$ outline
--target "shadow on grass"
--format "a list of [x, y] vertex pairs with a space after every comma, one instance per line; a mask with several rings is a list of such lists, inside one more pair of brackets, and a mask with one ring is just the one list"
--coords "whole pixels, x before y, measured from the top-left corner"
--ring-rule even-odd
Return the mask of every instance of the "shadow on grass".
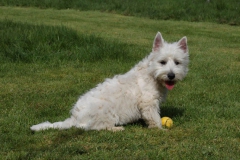
[[183, 116], [184, 110], [185, 109], [175, 107], [173, 106], [164, 106], [166, 107], [162, 107], [161, 110], [161, 117], [166, 117], [164, 116], [172, 118], [176, 117], [180, 117]]

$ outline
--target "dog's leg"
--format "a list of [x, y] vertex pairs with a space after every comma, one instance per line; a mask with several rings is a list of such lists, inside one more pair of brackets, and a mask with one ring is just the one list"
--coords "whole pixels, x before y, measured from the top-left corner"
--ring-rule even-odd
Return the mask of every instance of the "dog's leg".
[[160, 116], [158, 106], [154, 105], [149, 105], [151, 104], [147, 105], [145, 104], [143, 107], [142, 105], [140, 111], [143, 119], [148, 126], [148, 128], [158, 128], [162, 129], [161, 119]]
[[161, 120], [159, 119], [161, 119], [157, 109], [154, 108], [156, 107], [149, 107], [149, 109], [143, 111], [142, 113], [142, 117], [147, 125], [148, 125], [148, 128], [158, 128], [162, 129]]
[[45, 122], [35, 125], [34, 124], [31, 128], [32, 131], [37, 131], [44, 130], [52, 128], [57, 129], [67, 129], [72, 127], [75, 126], [75, 121], [73, 117], [67, 119], [66, 120], [61, 122], [57, 122], [51, 123], [47, 121], [48, 122]]
[[112, 131], [114, 132], [121, 131], [125, 130], [124, 129], [124, 127], [120, 126], [114, 126], [116, 127], [108, 128], [106, 129]]

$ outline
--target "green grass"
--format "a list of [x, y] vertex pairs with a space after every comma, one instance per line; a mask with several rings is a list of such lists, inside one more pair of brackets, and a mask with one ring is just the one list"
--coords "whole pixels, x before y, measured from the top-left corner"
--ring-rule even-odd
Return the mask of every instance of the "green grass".
[[[240, 66], [239, 46], [240, 42], [240, 28], [227, 25], [220, 25], [206, 22], [194, 23], [179, 21], [169, 21], [153, 20], [145, 18], [129, 17], [95, 11], [60, 10], [48, 9], [5, 7], [0, 7], [0, 91], [0, 159], [229, 159], [238, 160], [240, 157], [239, 153], [240, 131], [239, 125], [240, 121], [240, 86], [239, 82], [240, 76], [239, 70]], [[166, 132], [155, 129], [149, 129], [141, 123], [129, 124], [125, 126], [125, 131], [114, 133], [107, 131], [84, 131], [73, 128], [69, 130], [50, 130], [33, 133], [28, 128], [32, 125], [48, 120], [52, 122], [62, 120], [69, 116], [69, 111], [79, 96], [107, 78], [127, 71], [151, 51], [152, 42], [157, 31], [161, 31], [166, 41], [176, 41], [187, 35], [190, 53], [190, 70], [185, 80], [177, 84], [176, 88], [169, 93], [167, 101], [161, 108], [161, 116], [170, 116], [174, 122], [174, 127]]]
[[[33, 63], [38, 61], [47, 63], [51, 63], [57, 61], [76, 61], [93, 62], [105, 59], [113, 59], [121, 61], [129, 60], [134, 57], [130, 57], [129, 52], [131, 46], [129, 45], [120, 43], [116, 41], [109, 42], [105, 41], [101, 38], [92, 35], [90, 36], [86, 36], [82, 34], [78, 35], [76, 31], [70, 30], [63, 26], [59, 27], [46, 26], [42, 25], [33, 25], [14, 23], [10, 21], [3, 21], [5, 22], [0, 24], [0, 28], [3, 35], [0, 41], [2, 48], [0, 56], [2, 61]], [[21, 32], [21, 35], [18, 33]]]
[[12, 6], [33, 7], [45, 8], [66, 9], [71, 8], [84, 11], [89, 10], [96, 10], [127, 15], [143, 17], [154, 19], [173, 20], [198, 21], [208, 21], [220, 23], [225, 23], [233, 25], [240, 25], [240, 2], [237, 0], [210, 0], [209, 4], [206, 0], [150, 0], [152, 1], [140, 0], [86, 0], [47, 0], [42, 1], [40, 0], [36, 1], [28, 0], [0, 0], [0, 5], [8, 6]]

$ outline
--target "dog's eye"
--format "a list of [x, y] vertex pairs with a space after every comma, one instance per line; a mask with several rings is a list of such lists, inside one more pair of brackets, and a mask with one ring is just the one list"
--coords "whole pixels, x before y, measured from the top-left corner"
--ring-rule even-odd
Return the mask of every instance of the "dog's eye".
[[181, 63], [177, 61], [176, 62], [175, 60], [175, 64], [178, 65]]
[[166, 63], [167, 62], [163, 60], [159, 62], [160, 64], [165, 65]]

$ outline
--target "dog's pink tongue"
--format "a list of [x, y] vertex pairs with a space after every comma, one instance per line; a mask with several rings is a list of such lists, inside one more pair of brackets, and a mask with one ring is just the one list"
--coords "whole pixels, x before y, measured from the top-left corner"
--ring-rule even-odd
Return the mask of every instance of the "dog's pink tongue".
[[168, 90], [172, 90], [174, 87], [174, 82], [168, 81], [165, 82], [166, 87]]

